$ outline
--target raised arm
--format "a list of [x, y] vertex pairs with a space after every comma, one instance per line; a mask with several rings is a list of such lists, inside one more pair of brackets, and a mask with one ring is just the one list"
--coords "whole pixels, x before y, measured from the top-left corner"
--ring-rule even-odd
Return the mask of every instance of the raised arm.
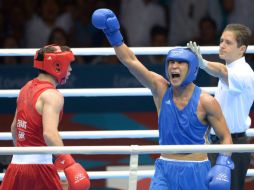
[[123, 38], [120, 30], [120, 26], [117, 18], [115, 14], [111, 10], [107, 9], [98, 9], [93, 13], [92, 20], [93, 25], [97, 28], [103, 30], [109, 42], [114, 48], [115, 51], [118, 58], [129, 70], [137, 79], [142, 85], [150, 89], [154, 95], [158, 95], [160, 92], [160, 85], [165, 86], [167, 85], [167, 81], [161, 76], [153, 72], [148, 70], [137, 58], [129, 47], [123, 42]]
[[228, 72], [227, 67], [223, 64], [218, 62], [214, 62], [208, 61], [204, 59], [203, 58], [200, 51], [200, 47], [195, 42], [189, 41], [191, 42], [187, 43], [187, 47], [191, 49], [197, 56], [199, 60], [199, 67], [204, 70], [209, 74], [220, 79], [221, 80], [226, 84], [228, 85]]
[[127, 45], [123, 43], [122, 45], [114, 47], [116, 54], [118, 58], [128, 69], [133, 76], [144, 86], [148, 88], [152, 91], [154, 95], [158, 93], [157, 91], [161, 89], [159, 87], [160, 85], [167, 86], [167, 81], [160, 75], [154, 72], [148, 70], [137, 58], [131, 50]]

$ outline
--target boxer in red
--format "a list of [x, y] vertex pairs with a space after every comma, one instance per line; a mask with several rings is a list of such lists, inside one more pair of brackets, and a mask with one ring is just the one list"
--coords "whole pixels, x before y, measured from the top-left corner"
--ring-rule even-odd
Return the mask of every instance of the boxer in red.
[[[44, 47], [37, 51], [34, 57], [34, 67], [39, 70], [38, 76], [25, 84], [21, 90], [17, 99], [17, 104], [15, 116], [11, 128], [14, 145], [18, 147], [37, 146], [64, 146], [58, 130], [58, 125], [63, 113], [64, 97], [56, 88], [56, 86], [64, 84], [69, 77], [72, 69], [70, 64], [75, 59], [73, 54], [69, 47], [65, 46], [50, 45]], [[52, 160], [53, 156], [50, 154], [30, 154], [28, 155], [13, 155], [12, 161], [9, 165], [6, 172], [2, 183], [1, 190], [25, 190], [29, 189], [40, 190], [62, 190], [60, 179], [57, 172], [58, 169], [64, 170], [69, 186], [69, 190], [85, 190], [89, 189], [90, 185], [89, 177], [85, 169], [79, 164], [75, 162], [71, 155], [67, 154], [58, 155], [54, 155], [56, 159], [54, 165]]]

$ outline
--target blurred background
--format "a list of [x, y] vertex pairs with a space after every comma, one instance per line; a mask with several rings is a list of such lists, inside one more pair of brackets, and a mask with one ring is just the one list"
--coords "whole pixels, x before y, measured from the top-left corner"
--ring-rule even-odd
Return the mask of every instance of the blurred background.
[[[219, 44], [219, 38], [224, 27], [229, 23], [241, 23], [247, 25], [254, 32], [254, 0], [106, 0], [0, 0], [0, 48], [39, 48], [49, 44], [67, 45], [72, 48], [93, 47], [110, 47], [103, 33], [92, 26], [90, 19], [94, 10], [100, 8], [108, 8], [113, 10], [119, 18], [125, 42], [131, 47], [154, 46], [185, 46], [188, 41], [193, 40], [202, 46], [215, 46]], [[117, 97], [87, 98], [65, 98], [65, 113], [60, 126], [60, 131], [71, 131], [118, 130], [134, 130], [157, 129], [157, 116], [152, 97]], [[77, 56], [73, 68], [72, 74], [67, 84], [59, 88], [119, 88], [142, 87], [139, 83], [118, 60], [115, 56]], [[32, 68], [33, 62], [33, 57], [15, 57], [1, 56], [0, 61], [0, 89], [19, 89], [29, 80], [36, 76], [37, 72]], [[75, 159], [90, 171], [120, 170], [125, 166], [129, 166], [129, 156], [123, 155], [75, 155]], [[129, 145], [133, 144], [144, 145], [157, 145], [157, 139], [123, 139], [107, 140], [65, 140], [65, 145]], [[10, 125], [14, 115], [15, 107], [15, 98], [0, 98], [0, 132], [10, 131]], [[164, 75], [164, 55], [137, 56], [149, 69]], [[125, 189], [124, 184], [128, 181], [93, 180], [91, 190], [112, 189]], [[201, 86], [216, 86], [217, 80], [200, 70], [195, 84]], [[139, 161], [140, 166], [153, 166], [155, 158], [159, 155], [142, 155]], [[11, 158], [7, 156], [0, 156], [0, 172], [4, 171]], [[249, 177], [246, 181], [246, 190], [254, 189], [254, 179]], [[146, 190], [149, 179], [139, 180], [139, 190]], [[254, 55], [249, 54], [246, 58], [253, 69]], [[217, 55], [207, 55], [203, 57], [216, 61], [220, 61]], [[11, 141], [0, 141], [0, 146], [12, 146]], [[250, 44], [254, 46], [254, 34]], [[254, 121], [254, 115], [252, 111], [252, 121]], [[252, 165], [254, 166], [254, 157]]]

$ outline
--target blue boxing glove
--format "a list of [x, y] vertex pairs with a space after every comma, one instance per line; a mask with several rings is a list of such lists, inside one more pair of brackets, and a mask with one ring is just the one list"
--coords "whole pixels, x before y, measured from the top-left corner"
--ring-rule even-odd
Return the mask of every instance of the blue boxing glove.
[[120, 46], [122, 43], [123, 45], [123, 38], [121, 33], [119, 29], [120, 29], [120, 26], [117, 18], [115, 14], [109, 9], [98, 9], [93, 13], [92, 18], [92, 24], [97, 28], [103, 30], [107, 38], [111, 45], [112, 46]]
[[211, 168], [211, 169], [208, 174], [207, 178], [208, 188], [210, 190], [230, 190], [231, 180], [231, 169], [234, 169], [234, 164], [230, 156], [219, 154], [218, 158], [217, 158], [215, 166]]

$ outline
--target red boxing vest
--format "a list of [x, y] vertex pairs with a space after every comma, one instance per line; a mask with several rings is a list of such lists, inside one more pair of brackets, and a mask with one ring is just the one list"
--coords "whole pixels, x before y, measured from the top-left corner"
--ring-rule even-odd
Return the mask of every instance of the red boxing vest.
[[[41, 93], [48, 89], [57, 89], [49, 82], [45, 81], [41, 81], [36, 78], [26, 83], [24, 87], [20, 90], [19, 96], [17, 100], [17, 105], [16, 128], [16, 146], [47, 146], [43, 137], [42, 117], [37, 111], [35, 107], [37, 100]], [[60, 119], [61, 121], [62, 113], [63, 113], [61, 110]]]

